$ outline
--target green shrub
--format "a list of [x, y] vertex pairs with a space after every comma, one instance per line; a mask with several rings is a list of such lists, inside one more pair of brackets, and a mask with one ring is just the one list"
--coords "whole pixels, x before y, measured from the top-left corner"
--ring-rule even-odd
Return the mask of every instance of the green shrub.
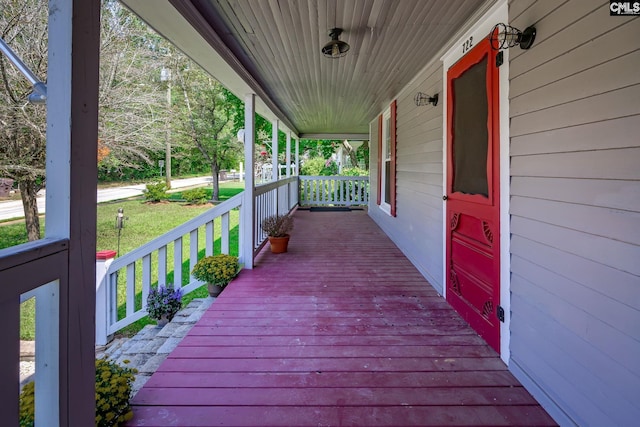
[[304, 161], [300, 169], [300, 175], [316, 176], [320, 176], [321, 172], [325, 166], [326, 161], [321, 157], [314, 157]]
[[367, 176], [369, 175], [369, 171], [357, 167], [354, 167], [350, 168], [345, 168], [340, 175], [343, 176]]
[[32, 380], [24, 386], [21, 392], [19, 397], [20, 413], [20, 427], [30, 427], [34, 426], [35, 410], [35, 384]]
[[147, 184], [145, 190], [142, 191], [146, 200], [152, 202], [158, 202], [164, 200], [166, 200], [169, 196], [167, 192], [168, 188], [164, 181], [160, 181], [156, 183]]
[[[96, 359], [96, 414], [95, 423], [96, 427], [115, 427], [132, 418], [133, 413], [129, 404], [132, 384], [134, 380], [134, 374], [137, 370], [120, 366], [113, 362], [106, 359]], [[25, 385], [20, 395], [20, 427], [33, 427], [35, 415], [35, 401], [34, 394], [35, 390], [34, 381]]]
[[182, 192], [182, 196], [189, 204], [198, 205], [204, 204], [208, 202], [207, 190], [204, 188], [197, 188], [188, 190]]
[[237, 256], [235, 256], [224, 254], [216, 254], [218, 255], [208, 256], [203, 258], [197, 262], [193, 269], [192, 273], [195, 278], [204, 282], [213, 284], [222, 287], [226, 286], [238, 273], [239, 265]]

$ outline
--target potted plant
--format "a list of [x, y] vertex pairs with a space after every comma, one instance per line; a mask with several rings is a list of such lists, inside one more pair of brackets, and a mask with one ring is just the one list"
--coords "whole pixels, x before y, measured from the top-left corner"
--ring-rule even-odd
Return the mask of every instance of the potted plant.
[[180, 309], [182, 305], [182, 289], [174, 289], [172, 285], [169, 285], [151, 289], [147, 298], [147, 311], [150, 318], [155, 319], [160, 327], [166, 325]]
[[201, 259], [197, 262], [192, 271], [192, 275], [197, 279], [207, 283], [209, 295], [213, 297], [218, 296], [222, 290], [238, 273], [240, 268], [237, 257], [225, 254], [216, 254], [218, 255], [208, 256]]
[[263, 219], [261, 223], [262, 230], [267, 234], [270, 243], [271, 251], [274, 253], [280, 253], [287, 252], [287, 248], [289, 240], [289, 233], [293, 228], [293, 218], [289, 215], [273, 215]]

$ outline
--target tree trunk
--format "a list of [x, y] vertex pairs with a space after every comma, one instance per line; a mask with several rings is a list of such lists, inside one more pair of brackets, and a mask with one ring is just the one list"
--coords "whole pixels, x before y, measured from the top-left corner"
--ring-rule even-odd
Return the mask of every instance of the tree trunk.
[[364, 157], [365, 169], [368, 170], [369, 170], [369, 141], [364, 141], [363, 145], [360, 147], [366, 154]]
[[212, 179], [213, 187], [212, 200], [214, 201], [218, 201], [219, 199], [219, 171], [220, 169], [216, 162], [215, 163], [211, 165]]
[[18, 185], [22, 199], [25, 218], [25, 223], [29, 242], [30, 241], [40, 240], [40, 226], [36, 196], [37, 196], [37, 185], [31, 180], [25, 179], [23, 180], [19, 180]]
[[343, 146], [345, 150], [346, 150], [351, 162], [351, 167], [358, 167], [358, 160], [356, 154], [356, 150], [354, 150], [352, 146], [345, 141], [343, 141]]

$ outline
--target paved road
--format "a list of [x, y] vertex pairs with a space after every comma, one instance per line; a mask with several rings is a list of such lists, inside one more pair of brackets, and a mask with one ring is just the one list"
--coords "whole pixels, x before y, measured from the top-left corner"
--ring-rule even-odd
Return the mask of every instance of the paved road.
[[[97, 193], [97, 203], [122, 199], [142, 195], [145, 188], [145, 184], [137, 184], [128, 186], [99, 189]], [[0, 220], [17, 219], [24, 217], [22, 202], [18, 201], [0, 201]], [[192, 186], [211, 183], [212, 179], [209, 175], [209, 177], [201, 177], [172, 180], [172, 189], [182, 188]], [[40, 213], [45, 213], [45, 193], [43, 190], [38, 197], [38, 208]]]

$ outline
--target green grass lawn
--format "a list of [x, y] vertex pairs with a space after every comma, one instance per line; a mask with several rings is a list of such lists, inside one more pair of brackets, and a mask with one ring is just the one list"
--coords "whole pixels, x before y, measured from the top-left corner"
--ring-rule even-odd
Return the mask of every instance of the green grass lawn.
[[[124, 255], [211, 208], [211, 205], [197, 206], [188, 206], [183, 203], [169, 202], [154, 204], [146, 204], [143, 199], [100, 203], [97, 212], [97, 250], [117, 250], [118, 242], [118, 231], [115, 227], [118, 208], [123, 208], [126, 219], [120, 238], [120, 255]], [[16, 245], [27, 241], [24, 224], [20, 222], [0, 225], [0, 249]], [[30, 300], [21, 305], [21, 339], [34, 339], [34, 301]], [[221, 201], [230, 198], [243, 190], [243, 183], [233, 182], [221, 184]], [[119, 318], [125, 317], [125, 294], [122, 288], [125, 286], [124, 271], [119, 272], [119, 289], [118, 294]], [[231, 212], [230, 225], [231, 229], [230, 248], [237, 248], [238, 220], [238, 210]], [[187, 238], [183, 243], [183, 284], [187, 284], [189, 277], [189, 243]], [[130, 335], [134, 334], [147, 324], [154, 323], [145, 317], [121, 331], [122, 334]], [[208, 296], [205, 286], [183, 297], [183, 306], [193, 299]], [[141, 266], [137, 262], [136, 305], [138, 309], [141, 305]], [[214, 229], [214, 253], [220, 253], [220, 224], [217, 220]], [[157, 283], [157, 259], [152, 256], [152, 283]], [[172, 270], [173, 244], [167, 247], [168, 270]], [[204, 247], [204, 226], [199, 235], [199, 247]], [[169, 272], [167, 281], [173, 282], [173, 272]], [[232, 254], [237, 255], [237, 250], [231, 249]], [[44, 230], [44, 220], [41, 221]]]

